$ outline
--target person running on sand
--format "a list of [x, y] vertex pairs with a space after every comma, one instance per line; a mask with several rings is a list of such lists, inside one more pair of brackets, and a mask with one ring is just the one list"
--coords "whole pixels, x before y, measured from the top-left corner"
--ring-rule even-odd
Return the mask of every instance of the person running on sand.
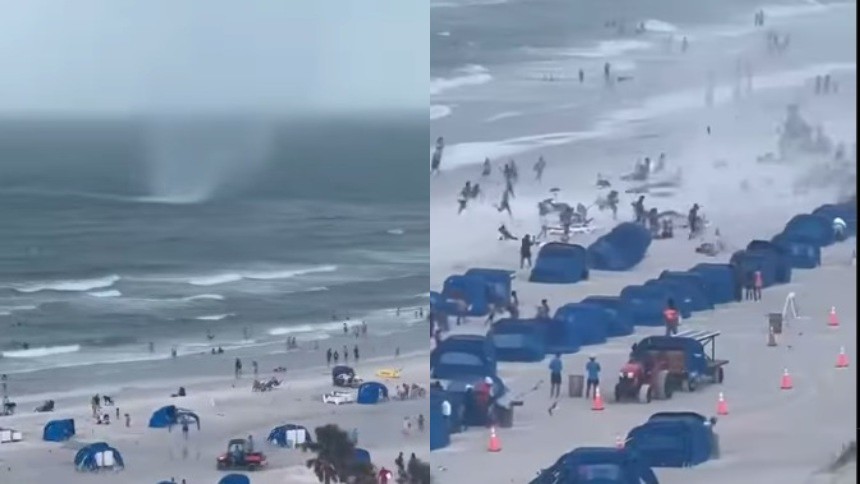
[[234, 365], [234, 370], [235, 378], [238, 379], [241, 377], [242, 369], [242, 363], [240, 359], [236, 358]]
[[491, 163], [489, 158], [485, 158], [484, 162], [483, 163], [481, 175], [483, 177], [489, 177], [492, 173], [492, 168]]
[[497, 210], [500, 212], [506, 211], [510, 217], [512, 217], [512, 213], [511, 209], [509, 205], [509, 194], [510, 192], [506, 190], [503, 194], [500, 204], [496, 206]]
[[538, 160], [535, 164], [533, 168], [536, 174], [536, 181], [541, 182], [543, 173], [546, 167], [546, 162], [541, 155]]

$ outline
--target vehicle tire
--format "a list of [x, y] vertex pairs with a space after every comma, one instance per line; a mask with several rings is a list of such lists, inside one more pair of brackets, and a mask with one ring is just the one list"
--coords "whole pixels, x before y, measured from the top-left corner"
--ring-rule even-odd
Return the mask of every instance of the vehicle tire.
[[669, 375], [667, 370], [661, 370], [653, 377], [652, 392], [652, 398], [662, 400], [671, 398], [671, 388], [669, 382], [670, 380]]
[[620, 384], [616, 384], [615, 388], [614, 389], [614, 401], [618, 403], [621, 399], [621, 395]]
[[722, 367], [718, 367], [720, 368], [717, 368], [716, 377], [716, 381], [718, 384], [722, 384], [724, 380], [724, 370]]
[[638, 394], [638, 401], [641, 403], [651, 403], [653, 396], [653, 389], [651, 385], [647, 384], [643, 384], [640, 388]]
[[690, 392], [695, 392], [698, 387], [698, 383], [696, 379], [692, 379], [688, 378], [685, 381], [686, 390]]

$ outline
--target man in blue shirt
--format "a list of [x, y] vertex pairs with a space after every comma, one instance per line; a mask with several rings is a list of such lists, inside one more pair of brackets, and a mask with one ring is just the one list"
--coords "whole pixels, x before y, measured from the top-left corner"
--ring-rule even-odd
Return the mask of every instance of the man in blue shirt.
[[551, 388], [550, 397], [553, 398], [558, 398], [560, 393], [562, 365], [562, 362], [560, 358], [560, 354], [557, 353], [549, 363]]
[[585, 395], [587, 399], [592, 396], [599, 384], [599, 374], [601, 370], [600, 364], [596, 361], [596, 357], [591, 354], [585, 368], [587, 377], [586, 382], [586, 388]]

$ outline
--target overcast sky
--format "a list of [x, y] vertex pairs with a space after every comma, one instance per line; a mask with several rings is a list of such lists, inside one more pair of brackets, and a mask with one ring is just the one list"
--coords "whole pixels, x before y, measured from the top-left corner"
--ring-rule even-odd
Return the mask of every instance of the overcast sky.
[[31, 112], [127, 113], [200, 110], [263, 110], [273, 112], [427, 109], [429, 74], [429, 0], [0, 0], [0, 114]]

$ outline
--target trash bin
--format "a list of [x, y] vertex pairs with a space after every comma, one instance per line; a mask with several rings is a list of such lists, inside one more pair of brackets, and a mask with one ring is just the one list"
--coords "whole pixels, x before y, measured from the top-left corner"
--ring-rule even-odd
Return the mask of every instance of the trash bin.
[[569, 397], [574, 398], [582, 398], [584, 394], [584, 375], [573, 374], [568, 376], [569, 380]]
[[782, 333], [783, 325], [783, 315], [780, 313], [768, 313], [768, 323], [769, 327], [773, 332], [774, 334], [778, 335]]
[[495, 418], [497, 423], [500, 428], [509, 428], [513, 427], [513, 407], [497, 406], [495, 408]]

